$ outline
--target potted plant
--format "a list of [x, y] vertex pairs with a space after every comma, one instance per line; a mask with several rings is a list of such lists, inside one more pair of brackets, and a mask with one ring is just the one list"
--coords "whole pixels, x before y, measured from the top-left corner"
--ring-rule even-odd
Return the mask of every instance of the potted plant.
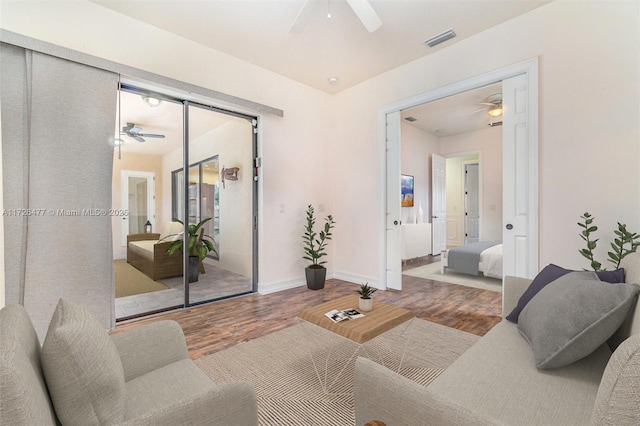
[[[207, 218], [196, 224], [188, 224], [188, 234], [189, 269], [189, 282], [198, 282], [199, 266], [200, 261], [204, 259], [209, 251], [214, 252], [217, 256], [217, 252], [214, 246], [212, 237], [204, 234], [200, 237], [201, 227], [212, 218]], [[167, 251], [169, 255], [173, 255], [177, 252], [183, 253], [183, 238], [179, 238], [174, 241], [168, 246]], [[165, 238], [175, 237], [177, 234], [166, 236]], [[173, 220], [182, 224], [184, 223], [177, 219]]]
[[334, 228], [335, 222], [330, 214], [325, 219], [324, 229], [317, 233], [314, 230], [315, 222], [314, 209], [312, 205], [308, 205], [306, 213], [306, 222], [305, 231], [302, 237], [304, 242], [304, 254], [303, 259], [313, 262], [305, 270], [305, 275], [308, 288], [312, 290], [323, 289], [326, 277], [326, 269], [323, 265], [327, 262], [320, 259], [326, 255], [325, 249], [327, 243], [331, 238], [332, 234], [330, 230]]
[[368, 286], [368, 282], [359, 286], [361, 287], [355, 291], [360, 295], [359, 304], [359, 308], [363, 311], [368, 311], [372, 310], [373, 305], [373, 301], [371, 297], [373, 293], [377, 292], [377, 288], [375, 288]]

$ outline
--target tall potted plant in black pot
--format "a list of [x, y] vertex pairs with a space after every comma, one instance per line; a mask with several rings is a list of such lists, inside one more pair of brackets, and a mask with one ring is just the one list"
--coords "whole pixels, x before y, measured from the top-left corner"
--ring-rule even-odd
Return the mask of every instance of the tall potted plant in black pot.
[[305, 231], [302, 237], [304, 242], [304, 254], [303, 259], [313, 262], [305, 268], [305, 272], [307, 287], [312, 290], [323, 289], [326, 277], [326, 269], [323, 265], [327, 262], [320, 259], [326, 255], [325, 249], [327, 243], [331, 238], [332, 234], [330, 230], [334, 228], [335, 223], [332, 216], [328, 215], [325, 219], [324, 229], [317, 233], [314, 230], [316, 220], [314, 214], [314, 209], [312, 205], [308, 205], [306, 213], [306, 222]]

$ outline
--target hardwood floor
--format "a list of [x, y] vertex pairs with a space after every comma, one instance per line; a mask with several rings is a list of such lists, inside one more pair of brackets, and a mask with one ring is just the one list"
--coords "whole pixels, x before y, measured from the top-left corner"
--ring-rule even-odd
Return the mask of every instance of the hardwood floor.
[[[296, 314], [305, 308], [349, 294], [353, 294], [358, 285], [333, 279], [327, 281], [324, 289], [315, 291], [302, 287], [266, 295], [254, 294], [191, 308], [172, 311], [138, 319], [118, 323], [114, 333], [134, 328], [147, 323], [167, 319], [175, 320], [183, 327], [191, 359], [195, 359], [290, 326], [297, 324]], [[501, 293], [444, 283], [403, 275], [403, 291], [388, 290], [376, 292], [374, 299], [411, 309], [420, 318], [482, 336], [501, 320]]]

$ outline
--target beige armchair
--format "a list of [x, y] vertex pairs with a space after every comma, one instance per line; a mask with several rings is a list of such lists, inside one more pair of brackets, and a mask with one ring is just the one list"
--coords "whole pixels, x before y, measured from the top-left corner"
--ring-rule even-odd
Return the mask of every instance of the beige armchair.
[[20, 305], [10, 305], [0, 310], [0, 423], [14, 426], [71, 424], [94, 425], [208, 425], [241, 426], [258, 424], [257, 402], [253, 385], [246, 383], [216, 384], [189, 359], [182, 329], [175, 321], [159, 321], [125, 332], [110, 336], [95, 319], [77, 305], [60, 299], [42, 348], [25, 309]]

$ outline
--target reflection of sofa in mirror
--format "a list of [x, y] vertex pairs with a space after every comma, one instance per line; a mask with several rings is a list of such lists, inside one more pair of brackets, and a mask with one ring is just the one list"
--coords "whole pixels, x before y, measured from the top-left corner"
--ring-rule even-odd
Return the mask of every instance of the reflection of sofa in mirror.
[[[174, 239], [182, 238], [183, 226], [177, 222], [168, 222], [163, 225], [162, 233], [132, 234], [127, 236], [127, 262], [155, 281], [167, 278], [179, 276], [183, 276], [183, 257], [177, 254], [171, 256], [167, 252], [168, 247]], [[199, 268], [200, 273], [204, 273], [204, 267], [201, 261]]]

